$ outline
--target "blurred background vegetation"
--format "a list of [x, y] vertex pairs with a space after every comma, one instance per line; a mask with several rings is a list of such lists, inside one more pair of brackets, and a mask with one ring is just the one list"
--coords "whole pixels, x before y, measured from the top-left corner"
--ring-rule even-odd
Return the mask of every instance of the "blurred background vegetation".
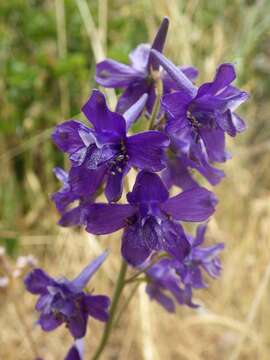
[[[141, 291], [138, 300], [134, 300], [127, 315], [111, 341], [111, 345], [103, 359], [195, 359], [261, 359], [270, 359], [269, 299], [270, 295], [270, 242], [269, 238], [270, 220], [270, 120], [270, 1], [262, 0], [157, 0], [11, 0], [0, 2], [0, 241], [5, 247], [13, 262], [17, 255], [32, 253], [37, 257], [41, 265], [57, 274], [72, 275], [112, 240], [105, 237], [100, 241], [80, 231], [59, 229], [56, 225], [58, 216], [49, 197], [59, 186], [52, 173], [53, 167], [66, 165], [63, 156], [50, 141], [51, 128], [57, 124], [78, 114], [94, 85], [95, 62], [105, 56], [128, 63], [128, 53], [140, 42], [150, 42], [163, 15], [170, 16], [171, 23], [165, 53], [179, 64], [192, 64], [200, 70], [199, 82], [211, 79], [218, 64], [229, 61], [235, 63], [238, 74], [237, 85], [251, 93], [251, 100], [239, 112], [247, 120], [248, 132], [227, 144], [235, 157], [224, 167], [228, 177], [216, 190], [220, 200], [217, 216], [210, 222], [209, 238], [213, 241], [226, 241], [226, 250], [223, 258], [224, 270], [222, 278], [198, 296], [204, 306], [197, 312], [184, 308], [179, 309], [175, 318], [167, 314], [157, 305], [148, 303]], [[32, 298], [24, 294], [22, 284], [18, 281], [11, 295], [0, 288], [1, 359], [32, 359], [29, 343], [25, 337], [25, 326], [18, 322], [11, 301], [14, 296], [21, 298], [27, 311], [26, 329], [30, 327], [35, 342], [46, 360], [63, 358], [70, 339], [60, 330], [53, 335], [44, 336], [38, 328], [33, 328]], [[106, 294], [115, 278], [114, 270], [118, 268], [119, 233], [115, 240], [115, 252], [96, 285]], [[94, 332], [87, 350], [91, 353], [99, 338], [102, 326], [93, 324]]]

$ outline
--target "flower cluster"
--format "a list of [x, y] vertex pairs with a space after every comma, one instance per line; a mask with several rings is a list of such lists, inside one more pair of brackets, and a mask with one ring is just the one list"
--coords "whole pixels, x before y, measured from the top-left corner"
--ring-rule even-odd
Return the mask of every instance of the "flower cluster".
[[[122, 229], [121, 254], [126, 264], [145, 272], [147, 294], [171, 313], [175, 308], [174, 299], [177, 303], [195, 307], [192, 298], [193, 290], [206, 287], [203, 277], [203, 271], [214, 278], [219, 275], [221, 268], [218, 256], [223, 244], [203, 246], [206, 224], [197, 225], [197, 233], [194, 238], [183, 227], [186, 222], [205, 223], [215, 211], [217, 200], [213, 192], [200, 185], [197, 177], [193, 177], [194, 169], [212, 185], [218, 185], [225, 173], [215, 165], [231, 158], [225, 147], [226, 135], [233, 137], [245, 130], [245, 123], [235, 112], [236, 108], [248, 98], [248, 94], [232, 85], [236, 77], [235, 67], [227, 62], [217, 68], [213, 81], [196, 86], [195, 81], [198, 75], [198, 70], [191, 66], [176, 66], [162, 54], [169, 25], [168, 19], [164, 18], [152, 44], [140, 44], [130, 55], [130, 66], [107, 58], [96, 65], [96, 82], [104, 87], [122, 90], [115, 110], [109, 109], [105, 96], [95, 88], [81, 110], [87, 120], [83, 122], [71, 119], [55, 127], [52, 138], [57, 147], [68, 156], [70, 166], [68, 172], [55, 167], [55, 174], [62, 183], [62, 188], [51, 196], [61, 215], [59, 225], [64, 226], [83, 225], [88, 233], [100, 235], [112, 233]], [[62, 280], [56, 281], [39, 269], [31, 273], [26, 280], [27, 290], [40, 296], [36, 308], [41, 313], [39, 322], [44, 330], [51, 330], [65, 322], [75, 340], [85, 335], [88, 315], [103, 321], [107, 319], [108, 298], [103, 296], [92, 296], [82, 291], [91, 276], [104, 259], [104, 255], [72, 281]], [[67, 358], [80, 358], [81, 351], [76, 341]], [[143, 126], [133, 126], [139, 119]], [[134, 131], [139, 128], [148, 130]], [[153, 264], [152, 259], [159, 259]], [[128, 186], [132, 183], [131, 192]]]

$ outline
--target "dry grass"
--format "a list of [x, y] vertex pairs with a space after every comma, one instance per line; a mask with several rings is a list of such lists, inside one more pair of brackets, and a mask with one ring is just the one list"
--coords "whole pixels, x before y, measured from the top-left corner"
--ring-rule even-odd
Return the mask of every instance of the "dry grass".
[[[270, 309], [269, 305], [270, 249], [269, 230], [270, 226], [269, 143], [267, 139], [270, 134], [269, 127], [264, 121], [270, 109], [269, 102], [265, 101], [266, 94], [262, 94], [258, 105], [254, 97], [241, 113], [248, 119], [249, 132], [238, 141], [227, 143], [235, 157], [225, 167], [227, 178], [215, 190], [220, 200], [217, 213], [210, 222], [208, 236], [212, 242], [225, 241], [226, 247], [223, 256], [223, 272], [220, 281], [209, 281], [209, 289], [196, 293], [196, 297], [202, 305], [197, 311], [178, 306], [176, 315], [169, 315], [155, 303], [150, 303], [144, 294], [143, 288], [139, 288], [138, 295], [132, 301], [110, 341], [110, 345], [102, 359], [133, 360], [138, 359], [153, 360], [170, 359], [205, 360], [268, 360], [270, 356]], [[241, 1], [222, 1], [220, 16], [209, 26], [200, 24], [197, 13], [206, 10], [210, 2], [194, 0], [190, 1], [161, 0], [157, 2], [151, 1], [115, 2], [120, 16], [126, 17], [128, 22], [129, 16], [144, 17], [151, 37], [162, 15], [170, 15], [171, 23], [167, 53], [180, 63], [194, 63], [202, 69], [201, 79], [209, 78], [218, 63], [223, 59], [237, 61], [243, 87], [256, 95], [260, 84], [246, 73], [246, 65], [261, 36], [268, 31], [266, 25], [269, 15], [269, 2], [257, 1], [255, 5], [248, 5]], [[88, 261], [107, 247], [111, 247], [111, 255], [103, 268], [93, 280], [97, 292], [111, 294], [119, 265], [120, 232], [111, 237], [95, 238], [84, 232], [70, 229], [58, 229], [55, 224], [58, 217], [47, 197], [42, 196], [41, 185], [36, 175], [29, 173], [27, 179], [33, 198], [33, 208], [10, 233], [19, 232], [23, 253], [35, 253], [41, 266], [53, 275], [64, 274], [71, 277]], [[1, 333], [0, 359], [28, 360], [33, 358], [23, 327], [19, 321], [13, 306], [11, 293], [1, 297], [0, 323]], [[51, 334], [45, 334], [37, 327], [32, 326], [35, 316], [32, 311], [35, 299], [23, 291], [22, 283], [18, 282], [14, 293], [25, 315], [25, 320], [44, 360], [56, 360], [63, 358], [71, 340], [64, 329], [60, 329]], [[102, 333], [102, 325], [91, 320], [86, 347], [87, 359], [93, 352]], [[8, 157], [0, 160], [5, 162], [6, 176], [13, 177]], [[30, 229], [38, 222], [42, 225], [42, 234]], [[228, 19], [234, 10], [236, 18], [234, 29]], [[264, 128], [261, 136], [259, 126]], [[126, 289], [126, 297], [131, 289]], [[34, 151], [36, 142], [31, 145]]]

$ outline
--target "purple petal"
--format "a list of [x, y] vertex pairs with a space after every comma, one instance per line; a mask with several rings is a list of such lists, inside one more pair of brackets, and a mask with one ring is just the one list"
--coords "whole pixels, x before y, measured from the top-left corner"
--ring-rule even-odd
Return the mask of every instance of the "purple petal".
[[38, 268], [39, 269], [35, 269], [28, 273], [24, 280], [24, 281], [26, 288], [30, 293], [35, 294], [42, 294], [46, 292], [47, 286], [52, 285], [56, 282], [49, 276], [43, 270]]
[[183, 229], [181, 225], [173, 222], [169, 220], [166, 220], [162, 222], [162, 230], [164, 239], [163, 246], [164, 250], [168, 252], [171, 255], [181, 261], [187, 256], [190, 250], [190, 245], [185, 234]]
[[43, 331], [51, 331], [55, 329], [63, 323], [63, 319], [61, 318], [56, 318], [53, 314], [49, 313], [50, 314], [41, 314], [41, 315], [38, 321]]
[[146, 75], [134, 67], [129, 66], [110, 59], [101, 62], [97, 64], [96, 69], [96, 74], [95, 79], [98, 84], [108, 88], [118, 88], [127, 87], [131, 83], [142, 78]]
[[108, 251], [104, 251], [104, 252], [91, 262], [88, 266], [84, 268], [81, 272], [72, 282], [75, 287], [80, 290], [83, 290], [92, 277], [104, 262], [108, 255]]
[[169, 189], [174, 185], [175, 185], [185, 190], [193, 188], [200, 185], [193, 179], [189, 171], [187, 165], [179, 158], [175, 158], [177, 159], [168, 160], [167, 163], [167, 167], [164, 171], [163, 169], [161, 176], [164, 183], [167, 187]]
[[160, 305], [164, 307], [165, 310], [171, 313], [174, 313], [175, 311], [175, 306], [173, 300], [166, 295], [162, 293], [159, 289], [157, 289], [151, 284], [150, 284], [146, 286], [146, 292], [149, 296], [151, 300], [156, 300]]
[[218, 113], [217, 111], [216, 118], [217, 122], [221, 129], [227, 133], [229, 135], [233, 137], [236, 136], [237, 132], [233, 122], [232, 119], [232, 114], [230, 110], [228, 110], [223, 113]]
[[136, 176], [136, 181], [132, 190], [127, 196], [128, 202], [135, 205], [136, 204], [144, 203], [155, 202], [161, 203], [167, 200], [169, 195], [168, 191], [162, 181], [158, 175], [147, 171], [142, 171]]
[[138, 71], [139, 75], [145, 77], [147, 76], [147, 65], [149, 57], [150, 51], [150, 45], [148, 44], [140, 44], [129, 54], [129, 58], [131, 63], [132, 68]]
[[214, 167], [203, 157], [200, 158], [200, 163], [195, 162], [190, 160], [188, 160], [187, 164], [188, 164], [193, 168], [197, 169], [207, 180], [211, 185], [216, 185], [223, 179], [225, 175], [223, 171], [219, 169]]
[[87, 118], [93, 125], [95, 129], [97, 138], [99, 137], [99, 133], [108, 134], [108, 140], [111, 140], [113, 142], [124, 136], [126, 132], [126, 126], [125, 119], [119, 114], [110, 111], [106, 103], [105, 96], [98, 90], [93, 90], [91, 95], [89, 99], [86, 103], [82, 108], [82, 111]]
[[225, 150], [225, 135], [223, 130], [217, 129], [213, 129], [201, 128], [200, 130], [200, 134], [203, 140], [210, 161], [217, 162], [225, 162], [228, 158], [229, 157]]
[[177, 66], [176, 66], [169, 60], [159, 52], [153, 49], [152, 48], [151, 53], [151, 54], [176, 82], [180, 89], [184, 90], [190, 97], [194, 98], [197, 92], [197, 89], [192, 83]]
[[59, 167], [55, 167], [53, 170], [54, 173], [58, 180], [64, 184], [66, 184], [68, 180], [68, 173], [61, 168]]
[[236, 73], [233, 65], [231, 64], [226, 64], [226, 63], [219, 66], [216, 72], [215, 78], [214, 78], [213, 82], [208, 83], [204, 84], [199, 88], [198, 92], [198, 96], [201, 96], [207, 93], [209, 93], [213, 95], [217, 95], [228, 86], [234, 81], [236, 77]]
[[117, 112], [122, 114], [127, 111], [130, 107], [140, 99], [143, 94], [148, 93], [151, 87], [147, 82], [145, 79], [143, 79], [132, 83], [128, 86], [120, 97], [117, 104], [116, 110]]
[[85, 304], [89, 315], [100, 321], [104, 322], [108, 321], [109, 317], [108, 309], [110, 305], [110, 299], [106, 296], [101, 295], [97, 295], [93, 296], [94, 295], [88, 295], [85, 299]]
[[85, 336], [87, 328], [87, 319], [88, 315], [80, 310], [79, 309], [75, 316], [71, 316], [69, 318], [68, 327], [72, 335], [75, 339], [79, 339]]
[[69, 154], [70, 155], [75, 154], [85, 147], [85, 145], [79, 133], [80, 130], [87, 132], [91, 131], [86, 126], [79, 122], [74, 120], [69, 120], [55, 127], [55, 128], [52, 134], [52, 139], [57, 146], [60, 150]]
[[137, 102], [132, 105], [123, 115], [126, 121], [126, 126], [128, 130], [138, 118], [141, 114], [145, 106], [146, 102], [148, 98], [148, 94], [146, 93], [142, 95]]
[[123, 183], [125, 175], [127, 174], [130, 168], [130, 167], [126, 166], [125, 168], [118, 168], [122, 171], [115, 170], [112, 174], [112, 172], [109, 173], [105, 190], [105, 194], [108, 201], [109, 202], [116, 202], [121, 198], [123, 190]]
[[[171, 90], [175, 90], [178, 91], [179, 89], [178, 85], [164, 69], [162, 75], [163, 83], [163, 92], [164, 94], [171, 93]], [[179, 66], [180, 70], [192, 81], [194, 81], [198, 75], [198, 71], [196, 68], [189, 66]], [[185, 92], [184, 92], [185, 94], [187, 93]]]
[[195, 188], [188, 190], [184, 191], [178, 195], [171, 198], [166, 201], [162, 206], [163, 210], [173, 217], [176, 220], [196, 222], [206, 221], [209, 217], [209, 216], [213, 214], [215, 210], [215, 205], [217, 204], [217, 200], [213, 193], [209, 191], [204, 188]]
[[142, 236], [144, 240], [147, 247], [151, 250], [160, 250], [162, 235], [161, 228], [157, 221], [155, 217], [151, 216], [150, 216], [146, 218], [142, 227]]
[[70, 171], [70, 176], [69, 183], [71, 187], [72, 192], [77, 195], [82, 196], [91, 196], [97, 191], [101, 184], [108, 168], [104, 165], [100, 166], [95, 170], [90, 170], [85, 166], [83, 165], [78, 167], [72, 167]]
[[58, 223], [60, 226], [67, 227], [84, 225], [86, 224], [87, 210], [84, 205], [80, 205], [76, 207], [63, 213]]
[[180, 68], [183, 73], [192, 81], [193, 81], [197, 78], [199, 73], [198, 69], [192, 66], [181, 66]]
[[231, 113], [232, 121], [237, 132], [240, 133], [246, 130], [246, 127], [245, 122], [235, 113], [233, 112]]
[[122, 228], [126, 225], [126, 220], [136, 212], [136, 210], [134, 207], [127, 204], [123, 205], [119, 204], [93, 204], [88, 206], [87, 226], [86, 230], [90, 233], [96, 234], [98, 235], [102, 234], [106, 234], [114, 232]]
[[[169, 21], [168, 17], [164, 17], [155, 37], [153, 42], [151, 48], [156, 50], [162, 53], [165, 43], [167, 35], [169, 25]], [[159, 63], [151, 53], [149, 57], [148, 68], [152, 68], [154, 70], [158, 70], [159, 68]]]
[[159, 171], [163, 169], [166, 165], [165, 160], [164, 150], [169, 144], [169, 140], [167, 136], [162, 133], [158, 131], [144, 131], [146, 132], [139, 133], [129, 137], [126, 141], [126, 146], [127, 152], [130, 158], [129, 162], [132, 166], [152, 171]]
[[196, 236], [194, 240], [192, 242], [192, 246], [194, 247], [202, 244], [204, 240], [205, 234], [207, 227], [206, 223], [198, 226], [196, 232]]
[[125, 230], [123, 235], [122, 240], [121, 252], [123, 257], [126, 261], [129, 264], [136, 267], [144, 263], [151, 253], [151, 249], [148, 247], [144, 238], [141, 226], [137, 223], [133, 224], [134, 225], [129, 225]]
[[187, 126], [188, 122], [187, 117], [187, 113], [189, 105], [192, 99], [187, 93], [181, 90], [175, 92], [171, 94], [164, 95], [162, 98], [161, 105], [162, 103], [162, 108], [172, 117], [176, 120], [177, 120], [177, 127], [180, 129], [186, 126]]

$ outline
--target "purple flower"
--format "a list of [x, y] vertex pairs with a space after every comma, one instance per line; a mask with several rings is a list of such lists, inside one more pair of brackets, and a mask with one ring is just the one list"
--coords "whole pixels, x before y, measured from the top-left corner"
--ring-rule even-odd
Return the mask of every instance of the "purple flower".
[[220, 261], [218, 257], [219, 252], [224, 248], [224, 244], [220, 243], [207, 247], [200, 247], [204, 240], [206, 229], [206, 225], [201, 225], [197, 227], [197, 232], [195, 238], [188, 236], [188, 240], [190, 244], [190, 251], [187, 257], [182, 262], [177, 260], [173, 261], [175, 269], [180, 276], [182, 281], [185, 286], [186, 297], [191, 305], [192, 303], [192, 288], [197, 289], [204, 288], [207, 286], [203, 280], [202, 269], [211, 277], [216, 278], [220, 275], [221, 270], [221, 266]]
[[[162, 52], [165, 42], [169, 24], [169, 20], [165, 17], [162, 22], [153, 42], [151, 46], [148, 44], [140, 44], [129, 56], [131, 65], [123, 64], [110, 59], [105, 60], [97, 64], [96, 69], [96, 79], [97, 83], [105, 87], [112, 88], [124, 88], [125, 90], [119, 100], [117, 107], [118, 112], [123, 113], [145, 93], [149, 95], [147, 102], [147, 110], [151, 113], [156, 98], [155, 89], [155, 80], [153, 75], [153, 71], [159, 71], [159, 64], [155, 58], [150, 53], [151, 48]], [[175, 88], [175, 85], [167, 75], [164, 72], [161, 76], [163, 81], [163, 87], [165, 93]], [[197, 75], [197, 70], [192, 67], [183, 67], [182, 71], [193, 80]]]
[[74, 338], [78, 339], [84, 337], [86, 333], [88, 317], [90, 316], [101, 321], [108, 321], [108, 308], [110, 304], [110, 300], [107, 296], [101, 295], [94, 295], [86, 293], [83, 290], [91, 278], [105, 260], [108, 254], [104, 252], [85, 268], [74, 280], [60, 279], [55, 280], [47, 274], [41, 269], [35, 269], [28, 274], [25, 279], [25, 285], [27, 290], [31, 293], [40, 296], [36, 304], [36, 309], [40, 314], [38, 322], [44, 331], [52, 331], [63, 323], [67, 326]]
[[185, 191], [169, 199], [168, 191], [158, 175], [147, 171], [141, 171], [137, 176], [135, 184], [132, 191], [127, 196], [128, 204], [101, 204], [103, 203], [92, 204], [88, 206], [87, 226], [86, 230], [91, 233], [96, 234], [104, 234], [111, 233], [120, 229], [124, 228], [122, 240], [122, 255], [128, 263], [134, 266], [139, 266], [150, 256], [153, 251], [164, 250], [170, 254], [180, 259], [184, 257], [189, 250], [189, 245], [187, 241], [182, 227], [177, 221], [183, 221], [200, 222], [206, 220], [214, 212], [217, 201], [214, 194], [203, 188], [199, 187]]
[[175, 312], [175, 307], [174, 302], [170, 295], [181, 305], [186, 305], [193, 308], [198, 307], [192, 300], [192, 289], [198, 289], [206, 287], [202, 274], [202, 270], [215, 279], [220, 275], [221, 267], [218, 254], [224, 247], [224, 245], [220, 243], [209, 247], [199, 247], [204, 240], [206, 225], [200, 225], [197, 229], [197, 233], [195, 238], [189, 235], [188, 238], [190, 245], [190, 250], [188, 255], [183, 259], [161, 259], [146, 271], [148, 282], [146, 287], [146, 291], [150, 298], [155, 300], [161, 304], [168, 312]]
[[66, 356], [64, 360], [83, 360], [84, 347], [83, 340], [84, 339], [77, 339], [69, 350], [67, 355]]
[[222, 162], [227, 159], [227, 155], [225, 151], [225, 133], [234, 137], [237, 133], [245, 130], [245, 125], [242, 119], [234, 113], [235, 109], [248, 98], [248, 94], [231, 85], [236, 76], [235, 70], [233, 64], [222, 64], [218, 68], [213, 82], [205, 83], [198, 88], [187, 78], [183, 72], [156, 50], [151, 50], [151, 53], [155, 58], [164, 68], [177, 84], [180, 90], [164, 95], [162, 102], [162, 106], [169, 118], [166, 129], [167, 133], [180, 134], [180, 140], [184, 141], [184, 150], [189, 153], [190, 158], [199, 158], [199, 154], [205, 150], [210, 161]]
[[123, 116], [115, 112], [111, 112], [107, 106], [105, 98], [103, 94], [97, 90], [94, 90], [91, 96], [82, 109], [84, 114], [92, 125], [92, 129], [77, 121], [71, 120], [57, 126], [53, 134], [53, 139], [56, 144], [62, 151], [67, 152], [72, 163], [72, 167], [70, 171], [70, 183], [76, 193], [89, 197], [96, 192], [106, 177], [106, 183], [105, 194], [109, 202], [115, 202], [121, 197], [123, 185], [123, 179], [132, 166], [141, 169], [146, 169], [152, 171], [161, 171], [165, 166], [165, 157], [164, 150], [169, 145], [169, 141], [166, 135], [158, 131], [147, 131], [130, 136], [127, 136], [127, 132], [132, 123], [137, 119], [144, 107], [148, 95], [143, 95]]

